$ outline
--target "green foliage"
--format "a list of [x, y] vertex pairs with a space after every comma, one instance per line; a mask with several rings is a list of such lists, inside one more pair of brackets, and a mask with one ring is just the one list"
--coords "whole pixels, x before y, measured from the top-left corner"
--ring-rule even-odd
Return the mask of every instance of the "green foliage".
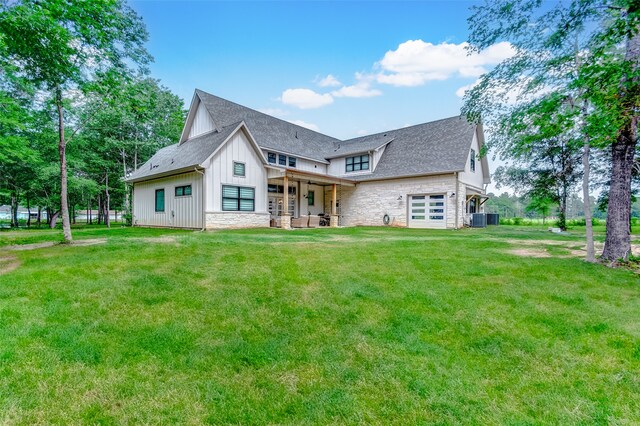
[[[184, 114], [182, 101], [157, 81], [146, 75], [146, 66], [151, 59], [143, 45], [149, 36], [141, 20], [124, 0], [114, 0], [90, 2], [78, 0], [45, 0], [37, 1], [0, 1], [0, 152], [0, 191], [14, 202], [41, 206], [52, 212], [60, 211], [62, 188], [60, 174], [58, 119], [63, 119], [68, 177], [68, 190], [64, 196], [73, 208], [96, 207], [96, 197], [104, 197], [108, 177], [112, 208], [125, 209], [126, 190], [122, 178], [160, 148], [177, 141], [182, 129]], [[57, 105], [63, 108], [63, 116], [58, 118]]]

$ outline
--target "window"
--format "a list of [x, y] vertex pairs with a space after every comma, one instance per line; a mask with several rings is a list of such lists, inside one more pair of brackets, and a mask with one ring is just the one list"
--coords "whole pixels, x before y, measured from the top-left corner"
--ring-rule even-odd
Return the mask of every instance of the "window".
[[286, 155], [280, 154], [279, 154], [278, 158], [279, 162], [279, 165], [286, 166], [286, 159], [287, 159]]
[[[280, 194], [284, 193], [284, 187], [283, 185], [279, 185], [269, 184], [268, 187], [268, 192], [271, 193], [275, 193]], [[296, 193], [296, 187], [291, 185], [290, 185], [288, 189], [289, 195], [295, 195]]]
[[369, 170], [369, 154], [365, 155], [350, 157], [346, 157], [346, 172], [352, 172], [364, 170]]
[[157, 189], [155, 192], [155, 212], [164, 212], [165, 210], [165, 190], [163, 189]]
[[475, 172], [475, 168], [476, 154], [474, 149], [471, 149], [470, 160], [470, 168], [471, 172]]
[[255, 211], [255, 188], [222, 185], [222, 211]]
[[179, 186], [175, 187], [175, 195], [176, 197], [185, 196], [190, 196], [192, 193], [192, 189], [191, 185], [188, 185], [184, 186]]
[[315, 196], [314, 191], [308, 191], [307, 199], [308, 201], [308, 205], [310, 206], [314, 206], [314, 200]]
[[234, 176], [244, 177], [245, 175], [245, 164], [240, 162], [233, 162], [233, 172]]
[[296, 167], [296, 163], [297, 159], [294, 157], [289, 157], [289, 162], [288, 160], [289, 166], [290, 167]]
[[268, 162], [272, 164], [276, 164], [276, 154], [271, 152], [268, 152]]

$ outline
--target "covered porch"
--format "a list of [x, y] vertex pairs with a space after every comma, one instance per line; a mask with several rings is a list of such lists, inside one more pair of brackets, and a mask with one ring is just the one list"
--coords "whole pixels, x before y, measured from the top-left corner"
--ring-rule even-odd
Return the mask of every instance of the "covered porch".
[[[286, 229], [296, 228], [319, 227], [323, 226], [332, 227], [338, 227], [337, 195], [341, 186], [355, 186], [355, 182], [349, 180], [332, 177], [307, 171], [269, 167], [268, 172], [268, 208], [271, 226]], [[325, 208], [328, 200], [329, 210]], [[328, 187], [330, 191], [324, 191]], [[329, 200], [324, 199], [329, 196]]]
[[471, 219], [473, 214], [480, 213], [484, 213], [484, 203], [490, 198], [482, 192], [471, 187], [466, 187], [465, 214], [465, 219], [464, 221], [465, 225], [471, 225]]

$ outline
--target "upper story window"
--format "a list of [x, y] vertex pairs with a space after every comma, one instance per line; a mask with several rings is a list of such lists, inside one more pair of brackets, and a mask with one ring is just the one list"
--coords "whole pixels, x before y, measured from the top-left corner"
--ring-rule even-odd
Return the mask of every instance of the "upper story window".
[[367, 154], [365, 155], [356, 156], [350, 157], [346, 157], [346, 172], [354, 172], [364, 170], [369, 170], [369, 155]]
[[184, 196], [188, 196], [192, 195], [192, 189], [191, 185], [187, 185], [185, 186], [177, 186], [175, 187], [175, 191], [174, 193], [176, 197]]
[[279, 165], [286, 166], [287, 162], [286, 159], [287, 159], [286, 155], [280, 154], [279, 153], [278, 159]]
[[291, 167], [295, 168], [296, 166], [297, 159], [294, 157], [289, 157], [288, 160], [289, 167]]
[[245, 177], [245, 164], [240, 162], [233, 162], [233, 175], [237, 177]]
[[475, 172], [476, 166], [475, 161], [476, 163], [476, 153], [474, 149], [471, 149], [470, 158], [470, 170], [471, 172]]
[[276, 164], [276, 154], [271, 152], [268, 152], [268, 162], [272, 164]]

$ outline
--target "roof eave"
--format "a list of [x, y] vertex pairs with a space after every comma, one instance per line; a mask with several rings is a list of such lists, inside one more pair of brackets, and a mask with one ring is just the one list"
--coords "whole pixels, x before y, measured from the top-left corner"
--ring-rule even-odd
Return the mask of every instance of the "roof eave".
[[135, 183], [162, 178], [185, 173], [192, 171], [201, 170], [205, 169], [199, 164], [195, 164], [193, 165], [187, 166], [177, 169], [167, 170], [163, 172], [158, 173], [139, 177], [131, 177], [124, 180], [128, 184]]

